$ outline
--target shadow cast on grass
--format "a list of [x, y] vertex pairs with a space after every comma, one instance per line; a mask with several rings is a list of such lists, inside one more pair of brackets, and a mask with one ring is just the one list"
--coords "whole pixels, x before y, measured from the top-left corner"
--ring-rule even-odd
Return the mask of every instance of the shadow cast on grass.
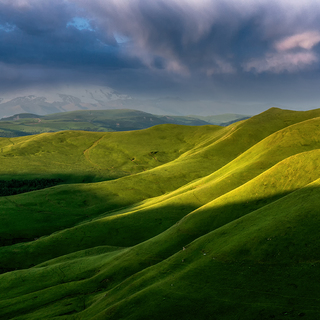
[[[281, 239], [282, 248], [294, 256], [305, 250], [304, 243], [297, 247], [301, 237], [309, 233], [316, 237], [319, 226], [318, 214], [320, 187], [309, 187], [254, 200], [209, 207], [205, 206], [196, 210], [191, 206], [164, 206], [160, 208], [146, 208], [129, 213], [123, 210], [117, 215], [112, 215], [93, 220], [34, 241], [0, 249], [0, 265], [8, 267], [5, 271], [15, 269], [26, 269], [35, 264], [35, 268], [2, 275], [2, 279], [15, 282], [20, 287], [22, 278], [26, 288], [12, 288], [19, 292], [25, 290], [25, 296], [17, 294], [16, 305], [11, 309], [9, 302], [0, 312], [9, 318], [30, 312], [41, 312], [41, 318], [48, 318], [45, 312], [57, 312], [55, 304], [59, 305], [61, 316], [73, 311], [82, 312], [77, 318], [90, 319], [101, 311], [100, 319], [116, 319], [130, 317], [134, 319], [159, 319], [165, 314], [168, 319], [185, 318], [209, 319], [208, 315], [213, 314], [220, 319], [251, 319], [282, 318], [289, 315], [299, 318], [306, 314], [313, 320], [318, 309], [318, 285], [314, 280], [319, 274], [319, 264], [308, 260], [292, 262], [279, 259], [269, 263], [258, 260], [247, 260], [245, 255], [232, 257], [233, 249], [225, 251], [232, 259], [216, 259], [216, 253], [223, 247], [227, 248], [234, 233], [241, 234], [244, 246], [248, 244], [253, 251], [262, 249], [254, 247], [260, 242], [248, 242], [246, 237], [254, 234], [257, 239], [261, 238], [268, 247], [279, 249], [278, 243], [266, 240], [265, 228], [256, 231], [253, 215], [261, 225], [273, 213], [266, 225], [274, 227]], [[110, 259], [103, 261], [106, 257], [99, 254], [92, 258], [76, 260], [80, 251], [91, 247], [93, 251], [107, 245], [130, 247], [119, 251]], [[65, 309], [66, 303], [70, 297], [85, 300], [81, 307]], [[36, 277], [43, 277], [48, 284], [34, 283]], [[307, 242], [317, 251], [317, 245], [310, 236]], [[300, 206], [301, 198], [309, 204], [303, 210]], [[295, 214], [287, 216], [283, 210], [285, 206]], [[296, 229], [286, 235], [287, 227]], [[41, 290], [46, 294], [42, 302], [40, 294]], [[59, 256], [62, 261], [48, 261]], [[302, 226], [296, 217], [305, 221]], [[50, 276], [57, 278], [51, 283]], [[75, 256], [66, 255], [78, 252]], [[78, 267], [83, 264], [82, 272]]]
[[[26, 243], [14, 243], [14, 239], [21, 239], [17, 230], [11, 246], [10, 240], [2, 238], [2, 243], [6, 242], [7, 247], [0, 247], [0, 259], [1, 273], [13, 270], [27, 268], [51, 259], [77, 251], [104, 245], [120, 247], [130, 247], [135, 246], [155, 237], [155, 241], [166, 241], [161, 250], [161, 260], [172, 254], [179, 248], [203, 235], [227, 224], [243, 216], [275, 201], [289, 194], [283, 193], [267, 198], [262, 198], [249, 202], [233, 203], [206, 209], [188, 205], [152, 206], [136, 210], [127, 203], [120, 203], [111, 199], [107, 201], [103, 198], [96, 197], [97, 202], [104, 202], [108, 204], [101, 206], [97, 205], [94, 210], [92, 209], [90, 214], [80, 216], [71, 223], [66, 223], [64, 219], [50, 232], [50, 225], [47, 233], [43, 233], [38, 239], [22, 238]], [[95, 196], [88, 192], [84, 192], [78, 195], [83, 202]], [[79, 211], [79, 209], [66, 208], [65, 212]], [[81, 213], [85, 208], [80, 208]], [[38, 230], [36, 225], [34, 230]]]

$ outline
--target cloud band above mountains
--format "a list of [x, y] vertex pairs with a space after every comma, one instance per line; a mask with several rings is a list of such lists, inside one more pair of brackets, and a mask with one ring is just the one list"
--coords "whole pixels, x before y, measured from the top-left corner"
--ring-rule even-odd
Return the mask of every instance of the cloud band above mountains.
[[150, 1], [138, 0], [55, 0], [51, 1], [31, 0], [0, 0], [0, 80], [4, 87], [14, 83], [39, 82], [53, 82], [74, 81], [85, 74], [88, 81], [103, 79], [120, 86], [122, 81], [135, 82], [132, 86], [150, 88], [151, 82], [160, 88], [168, 81], [177, 85], [182, 82], [189, 82], [191, 87], [193, 81], [214, 81], [225, 75], [244, 82], [252, 76], [274, 77], [280, 74], [289, 75], [319, 74], [320, 57], [320, 2], [315, 0], [298, 1], [294, 0], [201, 0], [154, 0]]

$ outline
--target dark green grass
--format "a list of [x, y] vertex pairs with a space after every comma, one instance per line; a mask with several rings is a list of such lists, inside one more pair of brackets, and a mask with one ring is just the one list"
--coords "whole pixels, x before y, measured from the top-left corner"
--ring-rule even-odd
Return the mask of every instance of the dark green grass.
[[[85, 310], [77, 316], [84, 319], [103, 319], [107, 316], [113, 319], [125, 318], [134, 319], [160, 318], [164, 314], [173, 320], [179, 316], [190, 318], [198, 314], [200, 318], [206, 318], [213, 312], [215, 317], [225, 319], [231, 317], [255, 319], [259, 314], [268, 317], [275, 315], [280, 318], [288, 314], [297, 319], [302, 313], [314, 320], [319, 310], [317, 293], [318, 284], [311, 280], [319, 275], [318, 260], [300, 250], [288, 252], [288, 248], [303, 241], [303, 247], [314, 245], [314, 239], [306, 236], [305, 232], [312, 231], [319, 227], [315, 219], [306, 219], [301, 229], [296, 218], [301, 209], [299, 196], [307, 199], [314, 205], [318, 204], [319, 189], [309, 187], [275, 202], [256, 213], [254, 212], [215, 231], [208, 233], [189, 244], [186, 240], [181, 243], [181, 237], [177, 233], [167, 241], [165, 235], [123, 251], [108, 252], [83, 258], [83, 253], [66, 263], [67, 257], [38, 266], [27, 271], [18, 271], [2, 275], [2, 286], [5, 290], [6, 277], [11, 284], [23, 281], [26, 285], [22, 287], [14, 286], [18, 292], [12, 291], [13, 298], [9, 295], [2, 305], [11, 305], [6, 311], [9, 316], [36, 309], [35, 314], [44, 318], [73, 311], [78, 312]], [[290, 214], [284, 213], [279, 216], [279, 206], [287, 206], [288, 201], [293, 201], [295, 205]], [[243, 242], [248, 246], [253, 243], [262, 242], [266, 245], [258, 245], [251, 252], [243, 250]], [[295, 232], [287, 233], [288, 226], [298, 226]], [[284, 258], [279, 258], [279, 250], [286, 253]], [[304, 257], [297, 258], [297, 252], [303, 253]], [[270, 248], [277, 248], [276, 252], [270, 252]], [[284, 214], [287, 224], [282, 223]], [[47, 303], [54, 297], [58, 300]], [[32, 318], [32, 314], [22, 318]], [[265, 232], [256, 232], [257, 228]], [[76, 307], [78, 301], [83, 302]]]
[[10, 180], [0, 180], [0, 196], [6, 196], [18, 194], [37, 190], [47, 188], [63, 183], [63, 179], [47, 179], [41, 178], [43, 179], [23, 180], [12, 179]]
[[[43, 151], [50, 150], [51, 159], [60, 159], [61, 168], [47, 162], [42, 171], [47, 175], [68, 174], [63, 163], [78, 164], [70, 173], [80, 178], [90, 173], [96, 179], [110, 176], [108, 159], [113, 158], [118, 171], [127, 172], [124, 176], [119, 175], [112, 180], [88, 184], [69, 184], [0, 199], [2, 228], [0, 234], [8, 242], [0, 250], [0, 264], [4, 273], [0, 276], [0, 319], [9, 319], [251, 319], [319, 319], [319, 313], [319, 257], [319, 212], [320, 202], [319, 139], [320, 111], [296, 112], [272, 109], [264, 113], [226, 128], [204, 127], [157, 126], [147, 130], [127, 133], [61, 133], [38, 136], [31, 140], [27, 137], [0, 140], [0, 148], [12, 155], [12, 160], [25, 164], [25, 175], [33, 174], [33, 166], [45, 159], [39, 157]], [[4, 162], [3, 174], [12, 170], [11, 162]], [[8, 245], [10, 240], [18, 239], [16, 244]]]

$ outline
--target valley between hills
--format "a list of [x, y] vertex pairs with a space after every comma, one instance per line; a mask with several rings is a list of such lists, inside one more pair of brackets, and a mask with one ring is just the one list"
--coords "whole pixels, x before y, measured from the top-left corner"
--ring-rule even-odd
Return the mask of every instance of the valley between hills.
[[[156, 319], [244, 319], [319, 319], [320, 311], [320, 208], [320, 109], [305, 111], [294, 111], [272, 108], [256, 116], [224, 126], [212, 125], [191, 126], [176, 124], [161, 124], [137, 131], [103, 132], [69, 130], [14, 137], [0, 138], [0, 180], [14, 183], [16, 194], [8, 194], [4, 187], [0, 199], [0, 319], [36, 319], [77, 320], [128, 319], [133, 320]], [[25, 181], [28, 190], [21, 190], [18, 181]]]

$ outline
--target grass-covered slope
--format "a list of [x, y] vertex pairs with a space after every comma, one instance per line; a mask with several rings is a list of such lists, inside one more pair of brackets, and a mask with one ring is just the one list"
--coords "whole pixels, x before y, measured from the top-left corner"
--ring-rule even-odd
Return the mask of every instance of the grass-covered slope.
[[[318, 319], [320, 312], [319, 278], [320, 274], [319, 220], [320, 194], [320, 110], [300, 112], [271, 109], [261, 114], [225, 128], [215, 126], [191, 127], [164, 125], [140, 131], [120, 133], [65, 132], [28, 137], [0, 140], [1, 156], [1, 177], [64, 177], [68, 183], [41, 190], [0, 198], [0, 267], [3, 273], [0, 277], [0, 319], [265, 319]], [[17, 164], [24, 169], [17, 170]]]
[[200, 143], [202, 139], [214, 138], [222, 129], [217, 126], [189, 127], [174, 125], [165, 125], [140, 131], [113, 133], [103, 133], [76, 131], [65, 131], [54, 133], [46, 133], [38, 135], [15, 138], [6, 138], [0, 139], [0, 146], [1, 150], [0, 157], [2, 164], [0, 171], [0, 177], [13, 176], [41, 176], [61, 175], [72, 181], [78, 177], [90, 177], [97, 180], [111, 179], [147, 170], [173, 160]]

